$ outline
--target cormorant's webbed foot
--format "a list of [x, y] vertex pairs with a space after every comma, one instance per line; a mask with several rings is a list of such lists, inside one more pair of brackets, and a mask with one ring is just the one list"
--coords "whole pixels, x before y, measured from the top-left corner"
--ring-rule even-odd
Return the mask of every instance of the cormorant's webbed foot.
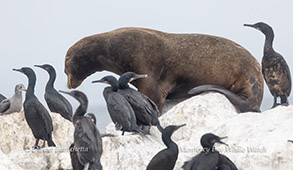
[[36, 149], [40, 149], [40, 146], [36, 145], [35, 145], [31, 148]]
[[35, 145], [31, 148], [36, 149], [40, 149], [39, 145], [38, 147], [39, 139], [36, 139]]

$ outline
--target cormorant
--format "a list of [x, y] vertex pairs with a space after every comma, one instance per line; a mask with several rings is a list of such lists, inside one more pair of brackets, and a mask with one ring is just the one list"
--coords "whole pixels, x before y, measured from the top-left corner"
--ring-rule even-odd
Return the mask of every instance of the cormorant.
[[288, 140], [288, 142], [292, 142], [293, 144], [293, 140]]
[[147, 75], [139, 75], [133, 72], [127, 72], [123, 74], [119, 78], [118, 82], [119, 84], [119, 88], [118, 92], [124, 96], [125, 98], [129, 103], [133, 109], [137, 120], [137, 125], [152, 126], [152, 125], [157, 126], [160, 131], [162, 131], [163, 130], [158, 119], [158, 115], [160, 115], [160, 113], [155, 103], [150, 99], [142, 93], [129, 87], [128, 83], [129, 83], [134, 80], [147, 77]]
[[28, 124], [31, 129], [33, 134], [36, 139], [36, 144], [32, 147], [36, 148], [34, 149], [39, 148], [38, 144], [40, 139], [44, 140], [42, 147], [45, 147], [45, 141], [47, 141], [49, 147], [50, 146], [56, 146], [52, 139], [52, 134], [53, 128], [52, 121], [51, 117], [49, 113], [46, 109], [40, 102], [37, 98], [34, 93], [34, 90], [36, 82], [36, 76], [34, 72], [31, 68], [27, 67], [23, 67], [20, 69], [14, 69], [12, 70], [20, 72], [24, 74], [28, 77], [29, 82], [26, 94], [26, 97], [23, 105], [24, 107], [24, 112], [26, 120]]
[[[88, 101], [87, 97], [83, 92], [76, 90], [69, 92], [59, 91], [69, 95], [75, 98], [80, 104], [76, 110], [73, 116], [73, 123], [75, 128], [74, 133], [74, 142], [73, 146], [78, 158], [78, 161], [85, 167], [89, 167], [89, 169], [97, 169], [99, 170], [103, 169], [100, 160], [102, 153], [102, 141], [99, 130], [96, 127], [90, 116], [83, 116], [86, 114], [88, 106]], [[71, 153], [72, 162], [76, 162], [74, 153]], [[79, 167], [77, 163], [71, 165]]]
[[0, 95], [0, 102], [4, 100], [5, 99], [7, 98], [1, 94]]
[[4, 99], [4, 100], [0, 102], [0, 115], [5, 115], [16, 112], [20, 112], [22, 108], [22, 91], [24, 91], [26, 90], [24, 85], [23, 84], [19, 84], [15, 86], [15, 93], [12, 97], [8, 99]]
[[49, 73], [49, 79], [46, 86], [45, 91], [45, 96], [44, 94], [45, 100], [51, 112], [53, 112], [61, 114], [62, 117], [70, 121], [72, 120], [72, 107], [68, 100], [64, 97], [54, 88], [54, 84], [56, 77], [56, 72], [52, 65], [47, 64], [43, 64], [45, 65], [35, 65], [35, 67], [39, 67], [45, 70]]
[[203, 148], [203, 151], [197, 155], [189, 161], [185, 162], [183, 166], [181, 167], [185, 170], [213, 170], [218, 168], [223, 168], [227, 166], [232, 170], [237, 170], [237, 168], [233, 162], [228, 158], [224, 155], [220, 154], [219, 152], [215, 150], [214, 145], [216, 143], [228, 145], [220, 140], [224, 139], [228, 137], [220, 137], [215, 135], [211, 133], [207, 133], [201, 137], [201, 141], [200, 141]]
[[274, 98], [274, 103], [272, 108], [273, 108], [280, 104], [277, 104], [277, 97], [281, 98], [281, 105], [283, 105], [288, 106], [289, 104], [288, 98], [290, 94], [291, 90], [291, 79], [290, 70], [284, 58], [278, 53], [274, 51], [273, 46], [274, 33], [272, 27], [271, 28], [268, 24], [261, 22], [252, 25], [248, 24], [244, 24], [244, 26], [249, 26], [261, 31], [265, 36], [266, 37], [264, 47], [264, 52], [262, 60], [262, 73], [270, 91]]
[[155, 155], [151, 160], [147, 166], [146, 170], [173, 170], [174, 167], [178, 157], [178, 151], [179, 153], [178, 147], [176, 143], [172, 141], [171, 136], [175, 131], [182, 127], [186, 125], [187, 124], [184, 124], [179, 126], [170, 125], [172, 126], [167, 126], [162, 132], [162, 139], [164, 143], [167, 147], [168, 148], [164, 149]]
[[112, 76], [106, 76], [102, 78], [102, 79], [91, 82], [93, 83], [97, 83], [97, 82], [109, 84], [112, 86], [110, 87], [106, 87], [103, 92], [103, 95], [105, 100], [107, 104], [107, 108], [111, 118], [117, 130], [121, 130], [123, 136], [125, 131], [130, 132], [135, 132], [146, 133], [138, 127], [134, 111], [129, 103], [118, 91], [119, 86], [118, 82], [116, 78]]

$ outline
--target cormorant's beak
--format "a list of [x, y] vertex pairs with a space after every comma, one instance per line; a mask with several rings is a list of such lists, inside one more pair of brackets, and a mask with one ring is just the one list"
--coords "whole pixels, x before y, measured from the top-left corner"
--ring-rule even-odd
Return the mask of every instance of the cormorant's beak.
[[105, 81], [101, 79], [99, 80], [92, 81], [92, 83], [106, 83], [107, 85], [107, 81]]
[[186, 125], [187, 124], [181, 124], [183, 125], [176, 126], [175, 130], [173, 131], [175, 131], [182, 127]]
[[13, 71], [17, 71], [22, 73], [24, 72], [20, 69], [12, 69]]
[[66, 91], [59, 90], [60, 93], [67, 94], [71, 96], [71, 93]]
[[244, 24], [244, 26], [251, 27], [259, 30], [260, 29], [256, 26], [254, 25], [256, 24], [251, 25], [253, 24]]
[[134, 80], [148, 77], [148, 75], [146, 74], [139, 75], [137, 74], [128, 81], [130, 82]]
[[35, 65], [33, 66], [38, 67], [44, 69], [43, 66], [44, 65]]
[[229, 145], [221, 141], [223, 139], [229, 138], [226, 136], [224, 137], [220, 137], [217, 141], [216, 139], [216, 143], [217, 143], [223, 144], [227, 146]]

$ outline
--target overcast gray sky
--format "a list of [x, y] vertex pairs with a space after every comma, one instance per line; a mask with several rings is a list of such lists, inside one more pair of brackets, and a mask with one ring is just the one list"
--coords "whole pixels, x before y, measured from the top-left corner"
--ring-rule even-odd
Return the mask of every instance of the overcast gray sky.
[[[22, 83], [27, 86], [27, 78], [22, 74], [12, 71], [12, 68], [19, 68], [25, 66], [33, 67], [34, 64], [43, 64], [48, 63], [53, 65], [57, 72], [56, 89], [67, 90], [66, 83], [67, 78], [64, 72], [64, 59], [67, 49], [77, 41], [85, 36], [108, 31], [123, 27], [144, 27], [172, 33], [204, 33], [228, 38], [240, 44], [252, 53], [260, 63], [263, 54], [264, 36], [261, 32], [243, 26], [244, 23], [255, 23], [259, 21], [263, 21], [271, 25], [275, 32], [275, 39], [274, 46], [275, 50], [284, 56], [290, 68], [293, 68], [292, 47], [293, 31], [293, 21], [289, 18], [293, 17], [293, 1], [251, 0], [242, 1], [228, 0], [185, 1], [165, 0], [161, 1], [155, 0], [142, 1], [132, 0], [115, 1], [107, 0], [59, 1], [55, 0], [47, 1], [7, 1], [1, 0], [0, 7], [0, 47], [1, 59], [0, 66], [1, 74], [0, 93], [8, 97], [12, 96], [15, 84]], [[78, 89], [86, 93], [90, 102], [89, 112], [94, 112], [98, 117], [99, 128], [103, 131], [104, 127], [110, 121], [104, 100], [102, 96], [102, 92], [105, 85], [91, 84], [91, 80], [96, 80], [109, 73], [101, 72], [88, 77]], [[43, 97], [45, 85], [48, 79], [48, 74], [40, 68], [33, 68], [37, 76], [36, 94], [46, 107]], [[265, 89], [262, 110], [266, 110], [272, 106], [273, 99], [265, 84]], [[71, 99], [75, 108], [78, 103]], [[292, 96], [289, 103], [293, 103]]]

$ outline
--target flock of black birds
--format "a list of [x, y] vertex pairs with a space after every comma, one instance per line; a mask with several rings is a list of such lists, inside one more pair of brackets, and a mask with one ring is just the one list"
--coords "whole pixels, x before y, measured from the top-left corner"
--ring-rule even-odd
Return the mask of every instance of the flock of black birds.
[[[122, 136], [126, 132], [138, 133], [140, 135], [151, 135], [149, 130], [151, 126], [156, 126], [162, 135], [162, 142], [168, 147], [155, 155], [150, 161], [146, 168], [148, 170], [172, 170], [175, 166], [179, 152], [177, 144], [171, 138], [172, 134], [177, 130], [186, 124], [177, 126], [171, 125], [164, 128], [161, 126], [157, 115], [161, 115], [155, 103], [145, 95], [130, 87], [128, 83], [137, 79], [146, 78], [148, 75], [139, 75], [133, 72], [126, 72], [120, 76], [118, 80], [112, 76], [106, 76], [91, 83], [105, 83], [111, 85], [103, 90], [103, 95], [106, 102], [108, 111], [116, 129], [122, 131]], [[84, 169], [103, 169], [100, 159], [103, 151], [101, 134], [96, 126], [96, 118], [93, 113], [87, 113], [88, 103], [87, 97], [83, 92], [76, 90], [70, 92], [62, 91], [58, 91], [54, 88], [54, 84], [56, 77], [56, 71], [50, 64], [34, 65], [47, 71], [50, 76], [45, 89], [45, 100], [51, 112], [55, 112], [60, 114], [65, 119], [72, 122], [74, 126], [73, 142], [69, 148], [73, 169], [77, 170]], [[36, 140], [35, 144], [32, 148], [37, 149], [44, 147], [47, 141], [48, 146], [56, 146], [52, 138], [53, 125], [51, 115], [34, 94], [34, 90], [36, 82], [36, 76], [33, 70], [27, 66], [21, 68], [12, 70], [25, 74], [28, 79], [28, 86], [25, 90], [24, 85], [20, 84], [15, 87], [15, 95], [8, 99], [0, 94], [0, 111], [1, 115], [7, 114], [20, 111], [22, 107], [22, 91], [26, 91], [26, 97], [23, 103], [25, 118]], [[274, 97], [274, 102], [273, 107], [280, 105], [289, 105], [288, 98], [291, 91], [291, 77], [289, 68], [282, 56], [274, 51], [272, 46], [274, 35], [272, 28], [268, 25], [264, 23], [257, 23], [253, 25], [243, 24], [258, 29], [264, 33], [266, 37], [262, 62], [262, 71], [270, 91]], [[185, 162], [182, 168], [185, 170], [212, 170], [216, 169], [229, 170], [237, 170], [236, 166], [229, 158], [215, 150], [214, 145], [216, 143], [228, 145], [221, 140], [227, 137], [219, 137], [210, 133], [206, 133], [200, 140], [203, 150], [189, 161]], [[74, 113], [70, 103], [61, 93], [69, 95], [76, 99], [80, 104]], [[277, 97], [281, 97], [281, 103], [277, 104]], [[39, 140], [43, 140], [43, 145], [39, 147]]]

